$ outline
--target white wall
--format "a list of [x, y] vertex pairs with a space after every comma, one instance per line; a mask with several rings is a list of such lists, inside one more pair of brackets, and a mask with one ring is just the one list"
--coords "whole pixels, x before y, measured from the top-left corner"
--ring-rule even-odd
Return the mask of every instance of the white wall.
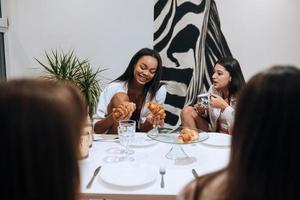
[[7, 0], [8, 6], [8, 16], [10, 23], [9, 31], [7, 32], [8, 40], [8, 57], [7, 70], [9, 78], [28, 76], [38, 76], [41, 70], [33, 69], [34, 66], [40, 68], [34, 58], [45, 59], [44, 52], [59, 48], [66, 50], [74, 49], [77, 54], [80, 58], [88, 58], [94, 67], [101, 66], [105, 68], [110, 68], [104, 74], [111, 79], [117, 77], [126, 68], [130, 58], [136, 51], [143, 47], [152, 47], [153, 23], [153, 0], [27, 0], [23, 1], [15, 0]]
[[[89, 58], [93, 66], [102, 66], [110, 69], [104, 74], [111, 79], [116, 78], [126, 67], [132, 55], [139, 49], [145, 46], [152, 47], [153, 31], [153, 0], [22, 0], [6, 0], [8, 17], [10, 24], [7, 34], [7, 57], [7, 72], [9, 78], [24, 76], [38, 76], [39, 70], [31, 68], [40, 66], [32, 59], [35, 57], [40, 59], [44, 58], [44, 51], [59, 48], [66, 50], [74, 48], [80, 58]], [[240, 61], [246, 79], [262, 69], [273, 64], [282, 63], [288, 63], [300, 66], [300, 25], [300, 0], [216, 0], [221, 20], [222, 29], [234, 56]]]
[[246, 79], [262, 69], [266, 68], [274, 64], [291, 64], [300, 66], [300, 11], [299, 13], [300, 4], [300, 0], [235, 0], [216, 0], [217, 6], [221, 20], [221, 27], [234, 56], [239, 60]]

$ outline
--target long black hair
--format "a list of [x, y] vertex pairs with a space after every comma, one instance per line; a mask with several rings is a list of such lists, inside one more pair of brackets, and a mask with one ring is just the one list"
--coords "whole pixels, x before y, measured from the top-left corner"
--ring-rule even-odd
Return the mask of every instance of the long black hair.
[[150, 93], [150, 99], [154, 98], [154, 97], [156, 93], [159, 89], [161, 85], [160, 80], [161, 80], [162, 72], [162, 61], [160, 56], [158, 52], [152, 49], [146, 48], [144, 48], [140, 50], [131, 58], [127, 68], [123, 74], [114, 81], [125, 81], [128, 85], [133, 81], [134, 77], [134, 70], [135, 66], [139, 59], [143, 57], [144, 56], [150, 56], [154, 57], [157, 61], [158, 65], [154, 76], [152, 80], [145, 84], [144, 91], [143, 90], [145, 97], [149, 91]]
[[240, 90], [245, 84], [245, 82], [241, 69], [239, 62], [234, 58], [230, 56], [226, 57], [224, 57], [218, 60], [215, 65], [218, 64], [224, 67], [229, 73], [231, 77], [231, 80], [229, 84], [229, 97], [236, 96], [237, 94]]

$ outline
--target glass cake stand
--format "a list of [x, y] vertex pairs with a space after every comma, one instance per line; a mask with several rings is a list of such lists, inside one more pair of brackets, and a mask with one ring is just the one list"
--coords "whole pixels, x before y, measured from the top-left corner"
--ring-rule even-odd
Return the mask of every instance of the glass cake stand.
[[172, 146], [168, 153], [166, 154], [166, 158], [174, 160], [180, 158], [185, 158], [189, 157], [184, 150], [183, 151], [182, 145], [197, 143], [201, 142], [209, 138], [209, 136], [207, 132], [199, 131], [197, 131], [199, 135], [198, 139], [187, 143], [183, 143], [178, 140], [178, 138], [180, 131], [183, 128], [181, 127], [177, 127], [179, 128], [173, 130], [171, 129], [165, 128], [161, 128], [159, 129], [159, 133], [155, 135], [149, 134], [147, 136], [154, 140], [164, 143], [172, 144]]

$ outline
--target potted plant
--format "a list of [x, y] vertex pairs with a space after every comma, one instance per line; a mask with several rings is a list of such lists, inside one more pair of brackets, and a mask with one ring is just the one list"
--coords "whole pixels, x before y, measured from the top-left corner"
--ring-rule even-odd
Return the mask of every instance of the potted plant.
[[89, 117], [91, 120], [94, 113], [95, 113], [96, 107], [100, 94], [101, 90], [99, 76], [106, 69], [102, 69], [99, 67], [96, 71], [91, 67], [89, 62], [87, 59], [81, 60], [75, 55], [74, 51], [70, 51], [66, 53], [63, 50], [59, 51], [55, 50], [50, 53], [45, 52], [46, 57], [47, 59], [46, 63], [44, 63], [35, 58], [35, 59], [47, 72], [46, 77], [50, 79], [62, 81], [68, 81], [78, 86], [82, 93], [85, 98], [87, 104]]

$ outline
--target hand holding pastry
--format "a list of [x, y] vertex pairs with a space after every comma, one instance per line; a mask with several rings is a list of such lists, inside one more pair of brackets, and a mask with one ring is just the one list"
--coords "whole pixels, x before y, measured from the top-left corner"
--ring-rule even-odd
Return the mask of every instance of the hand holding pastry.
[[162, 105], [159, 104], [154, 102], [149, 102], [148, 104], [148, 108], [150, 111], [152, 113], [147, 116], [148, 123], [149, 122], [155, 126], [159, 126], [158, 125], [162, 127], [164, 126], [164, 120], [166, 116], [165, 111]]
[[160, 119], [165, 119], [166, 116], [165, 111], [162, 105], [159, 104], [154, 102], [149, 102], [148, 104], [148, 108], [153, 116], [159, 116]]
[[114, 108], [113, 109], [112, 115], [114, 120], [118, 121], [123, 120], [130, 119], [130, 118], [132, 114], [136, 108], [136, 107], [135, 103], [131, 102], [125, 102], [121, 103], [118, 107]]

